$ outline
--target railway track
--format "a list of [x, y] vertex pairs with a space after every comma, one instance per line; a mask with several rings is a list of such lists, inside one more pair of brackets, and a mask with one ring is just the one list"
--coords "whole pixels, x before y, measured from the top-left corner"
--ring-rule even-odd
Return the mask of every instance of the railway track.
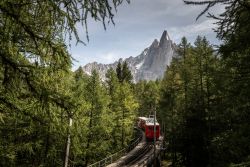
[[123, 164], [121, 165], [126, 166], [132, 166], [136, 164], [137, 164], [138, 160], [139, 161], [147, 154], [153, 149], [153, 147], [152, 143], [144, 143], [144, 145], [139, 149], [131, 155], [129, 156], [125, 159]]
[[[154, 147], [153, 142], [146, 142], [145, 134], [141, 131], [142, 133], [142, 139], [135, 148], [128, 153], [122, 157], [117, 161], [107, 166], [108, 167], [144, 167], [148, 165], [154, 158]], [[156, 142], [156, 149], [157, 149], [156, 153], [158, 154], [159, 152], [160, 144], [162, 140], [161, 138], [160, 140]]]

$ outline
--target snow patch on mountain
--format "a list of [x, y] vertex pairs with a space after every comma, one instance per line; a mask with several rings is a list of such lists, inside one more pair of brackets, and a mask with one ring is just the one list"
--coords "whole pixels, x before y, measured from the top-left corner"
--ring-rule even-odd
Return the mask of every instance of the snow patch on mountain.
[[135, 69], [140, 69], [144, 62], [145, 61], [143, 61], [139, 63], [135, 66], [137, 68]]

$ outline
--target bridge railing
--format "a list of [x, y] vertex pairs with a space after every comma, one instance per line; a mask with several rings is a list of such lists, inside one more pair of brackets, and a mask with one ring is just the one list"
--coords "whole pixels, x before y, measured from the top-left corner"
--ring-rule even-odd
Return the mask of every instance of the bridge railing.
[[123, 149], [105, 158], [90, 165], [87, 166], [90, 167], [104, 167], [114, 162], [123, 156], [128, 152], [132, 150], [132, 149], [136, 147], [141, 140], [142, 139], [142, 135], [138, 135], [140, 136], [126, 148]]
[[99, 161], [94, 163], [94, 164], [89, 165], [88, 167], [103, 167], [108, 165], [112, 163], [117, 160], [124, 155], [125, 155], [126, 151], [125, 147], [124, 149], [121, 150], [103, 159]]

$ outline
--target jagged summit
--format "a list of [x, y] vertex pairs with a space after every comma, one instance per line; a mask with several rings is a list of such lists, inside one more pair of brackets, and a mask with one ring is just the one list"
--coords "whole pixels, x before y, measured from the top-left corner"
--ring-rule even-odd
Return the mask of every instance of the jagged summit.
[[160, 41], [165, 40], [171, 40], [168, 34], [167, 30], [164, 30], [164, 31], [161, 37]]
[[134, 78], [134, 82], [137, 82], [141, 80], [155, 80], [159, 78], [162, 78], [166, 69], [166, 66], [170, 64], [172, 60], [172, 58], [175, 52], [174, 46], [166, 30], [165, 30], [162, 35], [160, 39], [160, 43], [156, 38], [149, 47], [143, 50], [141, 54], [135, 57], [130, 57], [124, 60], [120, 59], [112, 64], [106, 64], [108, 65], [95, 63], [90, 63], [81, 68], [88, 74], [90, 74], [93, 69], [95, 69], [99, 72], [102, 79], [105, 80], [105, 75], [107, 71], [110, 67], [115, 69], [119, 61], [124, 62], [122, 61], [126, 61], [131, 71]]
[[160, 44], [159, 42], [160, 47], [166, 47], [167, 43], [169, 43], [170, 40], [171, 42], [172, 44], [172, 42], [166, 30], [165, 30], [162, 35], [160, 40]]
[[152, 46], [149, 46], [154, 48], [159, 46], [159, 42], [156, 38], [151, 45]]

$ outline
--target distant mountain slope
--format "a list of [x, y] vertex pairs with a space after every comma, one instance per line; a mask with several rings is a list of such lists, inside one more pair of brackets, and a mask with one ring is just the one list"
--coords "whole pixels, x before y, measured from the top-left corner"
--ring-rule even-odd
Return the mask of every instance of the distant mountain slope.
[[169, 37], [167, 31], [164, 31], [159, 42], [156, 38], [153, 42], [148, 48], [144, 49], [144, 51], [139, 55], [135, 57], [131, 57], [127, 58], [124, 60], [121, 59], [117, 61], [112, 64], [100, 64], [96, 62], [90, 63], [82, 67], [83, 71], [88, 74], [91, 74], [92, 69], [96, 69], [99, 73], [101, 77], [104, 81], [105, 75], [107, 71], [110, 67], [115, 69], [119, 61], [124, 62], [122, 61], [126, 61], [131, 71], [134, 78], [134, 81], [137, 82], [141, 80], [155, 80], [159, 78], [162, 78], [166, 69], [166, 66], [170, 64], [175, 53], [175, 45]]

